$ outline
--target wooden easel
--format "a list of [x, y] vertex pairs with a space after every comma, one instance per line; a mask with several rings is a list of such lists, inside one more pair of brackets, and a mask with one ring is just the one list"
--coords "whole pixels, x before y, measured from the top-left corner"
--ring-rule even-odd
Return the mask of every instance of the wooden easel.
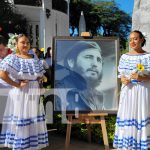
[[89, 32], [82, 32], [81, 35], [83, 37], [91, 37], [91, 33]]
[[[87, 124], [88, 134], [88, 141], [91, 142], [91, 129], [90, 125], [93, 124], [100, 124], [100, 125], [102, 129], [103, 140], [105, 148], [105, 150], [109, 150], [109, 144], [108, 140], [106, 127], [105, 120], [105, 116], [109, 115], [106, 113], [88, 113], [86, 114], [79, 114], [78, 118], [76, 118], [75, 114], [67, 114], [68, 121], [67, 126], [66, 138], [65, 145], [65, 150], [68, 150], [70, 142], [71, 130], [72, 124], [77, 123], [83, 123]], [[85, 38], [90, 38], [91, 36], [90, 32], [83, 32], [82, 31], [81, 36]]]
[[103, 140], [105, 148], [105, 150], [109, 150], [109, 145], [108, 140], [106, 127], [105, 120], [105, 116], [109, 115], [106, 113], [88, 113], [86, 114], [79, 114], [78, 118], [75, 118], [75, 114], [67, 114], [68, 121], [67, 126], [66, 138], [65, 145], [65, 150], [68, 150], [70, 142], [71, 129], [72, 125], [72, 124], [77, 123], [83, 123], [87, 124], [88, 132], [88, 141], [91, 142], [91, 130], [90, 125], [93, 124], [100, 124], [102, 129]]

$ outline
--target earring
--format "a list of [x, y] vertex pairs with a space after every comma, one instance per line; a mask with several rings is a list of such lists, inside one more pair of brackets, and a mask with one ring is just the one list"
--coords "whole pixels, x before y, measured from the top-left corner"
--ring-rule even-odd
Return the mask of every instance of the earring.
[[16, 49], [16, 54], [20, 54], [18, 47]]

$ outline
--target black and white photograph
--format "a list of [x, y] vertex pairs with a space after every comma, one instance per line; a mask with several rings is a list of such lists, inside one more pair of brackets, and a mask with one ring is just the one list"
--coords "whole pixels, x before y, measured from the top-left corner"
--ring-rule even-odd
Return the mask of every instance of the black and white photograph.
[[54, 111], [68, 111], [83, 112], [88, 111], [86, 112], [109, 111], [116, 111], [118, 107], [118, 90], [117, 71], [118, 53], [119, 45], [118, 38], [90, 38], [92, 39], [77, 38], [56, 37], [54, 40], [54, 90], [55, 94], [54, 99]]

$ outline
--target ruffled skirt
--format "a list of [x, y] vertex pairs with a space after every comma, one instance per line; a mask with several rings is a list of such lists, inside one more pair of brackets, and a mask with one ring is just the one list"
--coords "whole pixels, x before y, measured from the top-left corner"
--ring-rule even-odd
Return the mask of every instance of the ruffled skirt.
[[20, 88], [12, 88], [9, 93], [8, 97], [5, 111], [3, 120], [2, 129], [0, 136], [0, 147], [8, 147], [13, 149], [14, 150], [35, 150], [40, 149], [47, 146], [48, 144], [48, 135], [45, 120], [45, 116], [43, 107], [40, 105], [39, 100], [40, 92], [38, 86], [38, 82], [36, 81], [30, 81], [28, 85], [24, 88], [18, 89]]
[[130, 84], [122, 89], [120, 97], [120, 101], [118, 113], [117, 117], [115, 134], [114, 141], [114, 147], [118, 148], [119, 149], [124, 149], [128, 150], [132, 149], [137, 150], [147, 150], [149, 145], [150, 145], [150, 83], [142, 82], [141, 83], [135, 84]]

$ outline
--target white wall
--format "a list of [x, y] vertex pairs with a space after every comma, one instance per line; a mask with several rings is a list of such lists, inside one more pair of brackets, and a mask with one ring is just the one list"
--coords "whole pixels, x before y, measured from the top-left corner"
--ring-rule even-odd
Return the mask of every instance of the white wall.
[[[38, 7], [22, 5], [16, 5], [16, 11], [22, 14], [26, 17], [29, 22], [30, 25], [33, 25], [33, 29], [35, 29], [35, 26], [38, 25], [39, 25], [40, 42], [39, 40], [40, 45], [39, 48], [44, 47], [45, 49], [50, 46], [52, 46], [52, 40], [54, 36], [69, 36], [69, 15], [66, 14], [55, 10], [51, 10], [51, 16], [47, 19], [45, 15], [45, 12], [42, 7]], [[34, 41], [32, 46], [37, 46], [35, 45], [36, 41]], [[36, 35], [34, 34], [33, 34], [35, 39]], [[34, 32], [33, 30], [32, 32]]]

